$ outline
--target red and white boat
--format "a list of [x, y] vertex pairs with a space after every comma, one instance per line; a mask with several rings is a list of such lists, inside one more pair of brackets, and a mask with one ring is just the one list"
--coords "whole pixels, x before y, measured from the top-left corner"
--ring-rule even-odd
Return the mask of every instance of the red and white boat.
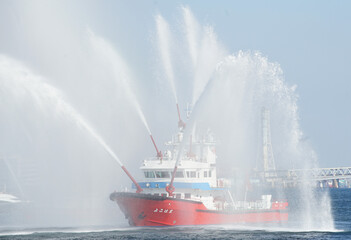
[[[166, 143], [167, 149], [163, 154], [159, 151], [151, 135], [158, 156], [144, 160], [141, 167], [144, 177], [141, 181], [137, 182], [122, 165], [123, 169], [133, 181], [132, 187], [138, 191], [134, 192], [112, 192], [109, 199], [116, 202], [132, 226], [161, 226], [194, 225], [245, 223], [279, 222], [288, 220], [288, 201], [272, 201], [272, 195], [263, 195], [258, 199], [254, 201], [235, 200], [230, 191], [231, 187], [230, 181], [217, 178], [216, 165], [217, 156], [215, 149], [216, 143], [210, 131], [200, 137], [191, 136], [188, 144], [183, 144], [184, 132], [184, 125], [179, 117], [181, 123], [178, 134], [172, 137], [172, 140]], [[180, 149], [179, 145], [184, 145], [189, 150], [184, 154]]]

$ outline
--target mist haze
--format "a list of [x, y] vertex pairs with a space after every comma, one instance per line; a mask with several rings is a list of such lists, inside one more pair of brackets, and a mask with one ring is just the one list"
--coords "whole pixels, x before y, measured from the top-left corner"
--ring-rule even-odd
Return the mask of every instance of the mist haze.
[[[177, 130], [178, 117], [175, 106], [179, 103], [183, 120], [186, 120], [186, 106], [191, 103], [194, 113], [190, 118], [187, 131], [212, 131], [220, 143], [218, 150], [218, 174], [229, 178], [235, 169], [243, 169], [248, 173], [256, 168], [261, 168], [260, 116], [263, 106], [271, 111], [271, 134], [277, 169], [310, 168], [319, 166], [318, 153], [313, 149], [314, 142], [304, 132], [301, 126], [298, 88], [292, 79], [287, 80], [278, 58], [271, 60], [269, 54], [259, 49], [242, 49], [227, 44], [215, 30], [223, 27], [208, 23], [215, 21], [196, 16], [196, 10], [186, 5], [173, 5], [165, 10], [162, 4], [147, 2], [105, 2], [106, 6], [95, 1], [2, 1], [0, 11], [0, 28], [2, 35], [0, 42], [0, 129], [1, 157], [6, 160], [6, 181], [7, 189], [30, 203], [32, 207], [21, 213], [14, 212], [8, 224], [43, 226], [127, 225], [122, 214], [114, 203], [109, 200], [109, 193], [131, 187], [131, 182], [120, 168], [120, 161], [137, 179], [142, 177], [139, 167], [143, 159], [156, 154], [149, 136], [151, 132], [160, 148]], [[334, 229], [328, 195], [323, 204], [325, 211], [320, 218], [315, 214], [322, 204], [311, 195], [309, 185], [299, 189], [305, 195], [303, 200], [310, 203], [298, 214], [306, 216], [299, 227]], [[231, 26], [227, 31], [236, 31]]]

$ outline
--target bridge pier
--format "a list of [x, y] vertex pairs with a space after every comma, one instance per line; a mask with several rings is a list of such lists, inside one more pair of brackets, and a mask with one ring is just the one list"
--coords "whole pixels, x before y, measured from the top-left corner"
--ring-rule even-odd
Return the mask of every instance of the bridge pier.
[[333, 179], [333, 188], [339, 188], [339, 179]]

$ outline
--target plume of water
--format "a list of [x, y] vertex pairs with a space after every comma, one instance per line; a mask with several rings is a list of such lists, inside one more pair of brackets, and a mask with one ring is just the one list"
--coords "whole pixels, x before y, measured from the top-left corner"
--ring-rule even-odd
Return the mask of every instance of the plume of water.
[[[101, 37], [97, 36], [95, 33], [88, 29], [88, 35], [92, 46], [95, 51], [96, 55], [100, 57], [113, 72], [116, 81], [120, 81], [121, 84], [128, 98], [131, 102], [145, 127], [149, 134], [151, 136], [151, 131], [136, 96], [132, 90], [131, 86], [132, 78], [131, 79], [132, 74], [124, 60], [119, 55], [110, 43]], [[116, 85], [120, 86], [119, 84]]]
[[214, 32], [213, 28], [209, 26], [205, 26], [203, 29], [201, 41], [199, 44], [200, 48], [199, 51], [197, 64], [195, 68], [194, 75], [194, 80], [193, 95], [192, 104], [194, 105], [199, 98], [208, 82], [211, 76], [215, 70], [218, 63], [225, 55], [225, 51], [218, 42], [216, 34]]
[[[184, 139], [188, 138], [196, 121], [197, 131], [204, 132], [209, 126], [221, 142], [217, 150], [219, 156], [218, 167], [223, 170], [222, 174], [230, 176], [235, 169], [243, 169], [248, 172], [255, 168], [260, 168], [262, 156], [260, 144], [260, 114], [262, 107], [269, 109], [271, 114], [271, 136], [276, 165], [276, 169], [308, 168], [316, 167], [317, 161], [316, 155], [308, 142], [303, 140], [304, 136], [299, 123], [296, 86], [289, 86], [285, 81], [279, 64], [271, 62], [259, 52], [246, 52], [240, 51], [236, 54], [228, 55], [225, 50], [219, 43], [212, 27], [208, 26], [202, 27], [198, 24], [188, 8], [183, 7], [182, 12], [184, 23], [183, 28], [192, 65], [193, 79], [193, 94], [192, 99], [193, 111], [184, 134]], [[294, 214], [298, 220], [295, 227], [307, 230], [325, 229], [334, 230], [333, 220], [330, 208], [330, 201], [327, 193], [323, 195], [323, 201], [319, 201], [319, 197], [313, 193], [313, 187], [309, 184], [303, 184], [298, 187], [299, 208]], [[177, 162], [185, 148], [184, 142], [180, 147]], [[187, 71], [181, 68], [176, 71]], [[232, 166], [231, 170], [228, 166]]]
[[17, 188], [18, 188], [22, 198], [26, 198], [26, 197], [23, 190], [21, 185], [18, 179], [17, 178], [16, 174], [14, 173], [13, 168], [9, 163], [5, 156], [1, 156], [2, 160], [4, 161], [6, 166], [10, 173], [15, 183]]
[[204, 90], [205, 87], [216, 68], [217, 63], [223, 59], [227, 55], [226, 51], [222, 45], [218, 42], [217, 36], [212, 27], [208, 25], [201, 27], [197, 21], [188, 7], [182, 7], [183, 25], [186, 41], [188, 45], [189, 52], [193, 65], [192, 71], [193, 73], [193, 84], [192, 105], [194, 106]]
[[157, 30], [158, 44], [161, 57], [163, 66], [165, 71], [166, 78], [169, 82], [170, 86], [171, 86], [173, 95], [176, 103], [178, 103], [177, 93], [176, 91], [173, 66], [171, 59], [171, 50], [170, 46], [172, 42], [171, 32], [168, 24], [161, 15], [157, 15], [155, 18]]
[[16, 99], [23, 99], [24, 102], [28, 96], [30, 97], [40, 109], [47, 111], [54, 110], [55, 113], [62, 117], [74, 122], [79, 127], [83, 129], [89, 133], [106, 151], [119, 165], [123, 166], [123, 164], [112, 150], [103, 139], [89, 123], [66, 101], [60, 91], [48, 83], [41, 77], [33, 73], [19, 62], [1, 54], [0, 56], [0, 84], [1, 90], [16, 96]]
[[184, 23], [185, 35], [187, 42], [190, 56], [194, 67], [197, 65], [198, 57], [198, 51], [199, 53], [198, 44], [200, 31], [200, 27], [192, 13], [188, 7], [182, 6], [182, 9], [181, 7], [183, 13]]
[[[232, 174], [230, 166], [234, 168], [249, 169], [255, 167], [259, 148], [259, 133], [260, 112], [262, 107], [268, 108], [271, 113], [271, 134], [277, 169], [298, 168], [309, 168], [315, 166], [316, 155], [307, 142], [300, 140], [304, 137], [299, 124], [296, 87], [286, 84], [279, 64], [270, 62], [258, 52], [240, 52], [229, 56], [219, 42], [213, 28], [209, 26], [201, 26], [196, 20], [189, 8], [183, 6], [182, 13], [184, 22], [183, 29], [187, 44], [185, 52], [189, 51], [191, 66], [184, 66], [193, 73], [193, 95], [190, 100], [195, 107], [184, 138], [191, 134], [196, 120], [196, 130], [202, 132], [209, 126], [220, 140], [221, 144], [217, 150], [219, 156], [218, 163], [218, 169], [228, 170], [228, 175]], [[54, 112], [61, 117], [74, 122], [82, 129], [87, 132], [122, 166], [122, 163], [102, 138], [74, 108], [66, 102], [61, 92], [18, 62], [0, 54], [0, 85], [1, 97], [12, 94], [16, 99], [25, 101], [29, 98], [41, 109], [46, 112]], [[330, 201], [327, 193], [320, 199], [314, 196], [311, 185], [300, 185], [299, 190], [302, 196], [300, 210], [297, 214], [299, 220], [298, 227], [308, 230], [315, 229], [333, 229], [333, 223], [330, 207]], [[97, 54], [113, 71], [116, 80], [120, 82], [150, 135], [151, 132], [137, 99], [130, 85], [132, 81], [130, 71], [124, 61], [116, 52], [110, 43], [90, 31], [89, 36], [91, 43]], [[176, 91], [174, 74], [185, 70], [176, 69], [174, 63], [176, 59], [171, 53], [174, 39], [169, 26], [162, 16], [158, 15], [155, 19], [157, 30], [157, 36], [162, 66], [165, 72], [165, 77], [171, 86], [176, 103], [178, 102], [178, 96]]]
[[[271, 134], [277, 169], [306, 168], [316, 167], [316, 155], [307, 142], [303, 141], [303, 133], [299, 125], [296, 86], [289, 86], [284, 82], [283, 73], [279, 64], [270, 62], [258, 52], [241, 52], [227, 57], [218, 65], [216, 73], [212, 76], [210, 89], [206, 89], [206, 94], [201, 101], [202, 110], [198, 110], [197, 118], [205, 119], [206, 125], [210, 125], [221, 139], [222, 159], [226, 164], [232, 164], [243, 169], [252, 169], [257, 167], [256, 155], [260, 155], [260, 152], [256, 153], [252, 149], [260, 149], [258, 139], [262, 138], [258, 133], [259, 122], [260, 118], [259, 113], [263, 106], [271, 110]], [[327, 194], [322, 195], [323, 201], [320, 201], [318, 196], [314, 195], [313, 186], [306, 181], [298, 187], [299, 210], [292, 209], [299, 220], [296, 224], [298, 228], [308, 230], [325, 229], [334, 230], [333, 220], [330, 209], [330, 202]]]

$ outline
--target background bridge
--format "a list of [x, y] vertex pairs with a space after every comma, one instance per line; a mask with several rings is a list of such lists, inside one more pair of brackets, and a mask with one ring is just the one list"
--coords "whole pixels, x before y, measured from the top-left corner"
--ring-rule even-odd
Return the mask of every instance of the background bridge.
[[337, 188], [341, 187], [346, 188], [351, 188], [351, 167], [339, 167], [337, 168], [322, 168], [300, 169], [281, 170], [267, 171], [259, 171], [255, 172], [255, 177], [260, 179], [274, 186], [284, 186], [282, 187], [294, 186], [298, 184], [304, 184], [308, 183], [311, 184], [315, 184], [319, 187], [332, 187]]
[[314, 184], [319, 187], [350, 188], [351, 186], [351, 167], [323, 168], [299, 169], [277, 170], [276, 168], [271, 139], [270, 120], [270, 111], [263, 107], [261, 111], [262, 154], [262, 161], [257, 163], [256, 169], [261, 169], [261, 171], [255, 171], [252, 180], [255, 184], [260, 184], [274, 186], [280, 186], [284, 187], [295, 186], [299, 184]]

